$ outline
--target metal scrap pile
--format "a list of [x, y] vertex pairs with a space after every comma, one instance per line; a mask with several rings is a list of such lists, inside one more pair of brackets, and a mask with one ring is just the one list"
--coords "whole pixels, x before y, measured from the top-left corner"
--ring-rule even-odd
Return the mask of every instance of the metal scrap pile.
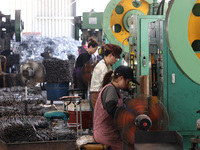
[[[42, 127], [48, 126], [48, 124], [43, 117], [43, 119], [40, 118], [42, 117], [35, 116], [37, 117], [23, 116], [16, 116], [14, 117], [2, 117], [0, 121], [0, 136], [2, 140], [8, 143], [16, 142], [16, 141], [20, 142], [25, 141], [35, 141], [37, 140], [36, 131], [35, 133], [34, 129], [35, 128], [39, 128], [41, 123], [42, 123]], [[33, 129], [33, 125], [35, 127]]]
[[49, 47], [50, 48], [53, 50], [52, 55], [53, 53], [53, 57], [58, 58], [64, 60], [69, 59], [68, 57], [71, 55], [78, 57], [78, 47], [81, 46], [81, 42], [79, 41], [77, 41], [70, 37], [55, 37], [53, 38], [45, 37], [38, 35], [23, 35], [22, 39], [21, 48], [21, 57], [20, 61], [22, 62], [26, 62], [27, 60], [31, 60], [40, 61], [44, 59], [41, 57], [41, 53], [45, 52], [45, 48]]
[[[0, 75], [0, 87], [5, 87], [3, 86], [7, 87], [18, 86], [23, 86], [24, 84], [22, 80], [21, 74], [13, 74], [15, 73], [11, 74], [10, 73], [8, 74]], [[5, 86], [4, 83], [4, 76], [5, 78]]]
[[0, 121], [0, 139], [7, 143], [22, 142], [44, 141], [57, 140], [65, 140], [74, 139], [76, 138], [72, 131], [65, 129], [65, 131], [63, 130], [51, 130], [47, 121], [44, 117], [38, 116], [17, 116], [13, 117], [2, 117]]
[[41, 94], [40, 88], [28, 88], [28, 112], [29, 116], [25, 116], [25, 106], [24, 102], [25, 96], [24, 87], [13, 87], [11, 88], [5, 88], [0, 91], [0, 139], [7, 143], [20, 142], [42, 141], [57, 140], [70, 140], [76, 138], [75, 134], [70, 130], [66, 130], [62, 132], [58, 132], [57, 130], [52, 130], [49, 126], [49, 122], [43, 116], [45, 112], [49, 111], [56, 110], [56, 108], [51, 106], [52, 107], [46, 107], [42, 104], [45, 104], [46, 100]]
[[[22, 115], [26, 114], [25, 113], [24, 108], [25, 110], [25, 103], [24, 105], [25, 95], [25, 89], [22, 87], [12, 87], [10, 88], [3, 88], [0, 92], [0, 117], [5, 116]], [[47, 103], [46, 102], [46, 98], [45, 97], [41, 95], [41, 89], [37, 87], [31, 88], [29, 86], [28, 90], [28, 94], [27, 98], [28, 104], [29, 114], [32, 115], [39, 115], [43, 116], [43, 114], [47, 111], [52, 110], [56, 110], [55, 107], [50, 107], [52, 108], [46, 107], [45, 108], [43, 104]]]
[[49, 58], [51, 59], [46, 59], [43, 61], [43, 65], [44, 65], [46, 71], [45, 82], [52, 83], [57, 83], [70, 82], [72, 79], [70, 65], [68, 61], [69, 60], [63, 60], [55, 58]]

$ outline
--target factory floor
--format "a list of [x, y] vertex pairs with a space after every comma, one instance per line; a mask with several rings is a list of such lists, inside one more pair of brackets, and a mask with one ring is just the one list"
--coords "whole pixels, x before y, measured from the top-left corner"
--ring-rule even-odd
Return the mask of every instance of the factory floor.
[[[82, 130], [82, 135], [91, 135], [92, 133], [92, 114], [93, 116], [91, 109], [90, 110], [89, 100], [86, 99], [81, 101], [82, 120], [82, 125], [83, 129]], [[70, 116], [69, 123], [76, 122], [75, 105], [72, 103], [71, 102], [68, 106], [68, 110], [70, 114]], [[57, 110], [62, 111], [64, 110], [64, 106], [63, 101], [53, 101], [53, 106], [55, 106]], [[45, 98], [46, 96], [46, 91], [42, 91], [42, 94]], [[49, 105], [51, 105], [51, 101], [47, 100], [46, 104]], [[80, 117], [80, 110], [79, 112], [80, 107], [78, 107], [78, 114]], [[67, 110], [67, 106], [65, 109]], [[79, 121], [80, 123], [80, 119], [79, 117]], [[74, 130], [74, 128], [71, 129]], [[80, 129], [79, 130], [80, 132]]]
[[[88, 113], [90, 117], [90, 118], [89, 118], [92, 122], [91, 117], [92, 112], [90, 111], [84, 111], [88, 109], [84, 107], [89, 107], [89, 104], [88, 106], [84, 106], [88, 104], [83, 104], [82, 107], [82, 122], [83, 126], [82, 133], [80, 127], [78, 131], [79, 135], [77, 138], [77, 140], [80, 136], [81, 137], [85, 135], [92, 135], [92, 128], [90, 123], [88, 126], [87, 122], [88, 124]], [[69, 111], [70, 115], [70, 117], [68, 121], [68, 122], [72, 123], [70, 122], [76, 122], [75, 115], [74, 107], [72, 103], [70, 106], [68, 106]], [[63, 111], [64, 110], [64, 106], [62, 101], [54, 101], [53, 104], [53, 106], [55, 106], [57, 110]], [[76, 127], [73, 127], [69, 129], [73, 132], [75, 133], [73, 134], [77, 134]], [[76, 142], [75, 140], [73, 145], [71, 142], [73, 141], [69, 141], [69, 144], [72, 145], [76, 146]], [[47, 100], [47, 105], [50, 105], [51, 103], [52, 102]], [[74, 150], [75, 148], [76, 150], [76, 148], [72, 146]], [[79, 113], [78, 115], [80, 115], [80, 110]], [[61, 122], [63, 123], [64, 122], [60, 121]], [[66, 125], [69, 126], [69, 125], [70, 124]], [[87, 127], [89, 128], [84, 128]], [[80, 120], [79, 121], [80, 123]]]

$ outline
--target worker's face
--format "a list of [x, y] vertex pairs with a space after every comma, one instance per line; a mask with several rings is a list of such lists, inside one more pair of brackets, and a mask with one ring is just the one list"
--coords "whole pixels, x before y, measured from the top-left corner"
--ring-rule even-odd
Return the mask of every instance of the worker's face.
[[125, 79], [122, 75], [121, 78], [122, 76], [121, 83], [121, 89], [127, 89], [129, 85], [129, 81], [130, 83], [131, 79]]
[[92, 47], [92, 53], [93, 55], [96, 51], [98, 47], [96, 46], [97, 47]]
[[116, 57], [111, 54], [110, 55], [110, 64], [112, 65], [118, 61], [120, 59]]

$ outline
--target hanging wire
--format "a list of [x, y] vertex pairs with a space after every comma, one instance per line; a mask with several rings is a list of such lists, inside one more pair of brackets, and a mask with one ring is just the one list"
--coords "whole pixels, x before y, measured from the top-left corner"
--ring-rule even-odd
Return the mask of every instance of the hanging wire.
[[161, 7], [162, 9], [162, 16], [164, 13], [164, 8], [165, 0], [162, 0], [159, 5], [158, 8], [156, 15], [160, 15], [161, 13], [160, 12]]

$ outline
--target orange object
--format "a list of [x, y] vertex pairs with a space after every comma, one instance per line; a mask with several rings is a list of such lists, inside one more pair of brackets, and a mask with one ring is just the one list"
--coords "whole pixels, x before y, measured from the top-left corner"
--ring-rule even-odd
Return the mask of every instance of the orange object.
[[[81, 111], [82, 115], [82, 128], [85, 129], [91, 129], [93, 126], [93, 116], [92, 111]], [[68, 122], [69, 123], [75, 123], [76, 121], [76, 111], [68, 111], [68, 112], [70, 115]], [[80, 111], [78, 111], [78, 116], [80, 116]], [[80, 117], [77, 119], [79, 119], [78, 122], [80, 122]], [[73, 128], [72, 126], [71, 128]]]
[[[118, 108], [115, 117], [115, 122], [119, 130], [123, 140], [127, 143], [130, 144], [134, 144], [135, 131], [141, 129], [137, 123], [136, 122], [138, 116], [144, 115], [148, 116], [147, 119], [148, 117], [151, 123], [152, 121], [152, 125], [151, 125], [149, 130], [152, 131], [159, 131], [164, 129], [164, 125], [167, 125], [163, 122], [167, 122], [168, 124], [168, 116], [166, 112], [164, 107], [160, 101], [154, 97], [142, 96], [138, 96], [138, 97], [128, 101], [126, 105], [126, 107], [122, 107]], [[166, 119], [166, 121], [163, 120]]]

